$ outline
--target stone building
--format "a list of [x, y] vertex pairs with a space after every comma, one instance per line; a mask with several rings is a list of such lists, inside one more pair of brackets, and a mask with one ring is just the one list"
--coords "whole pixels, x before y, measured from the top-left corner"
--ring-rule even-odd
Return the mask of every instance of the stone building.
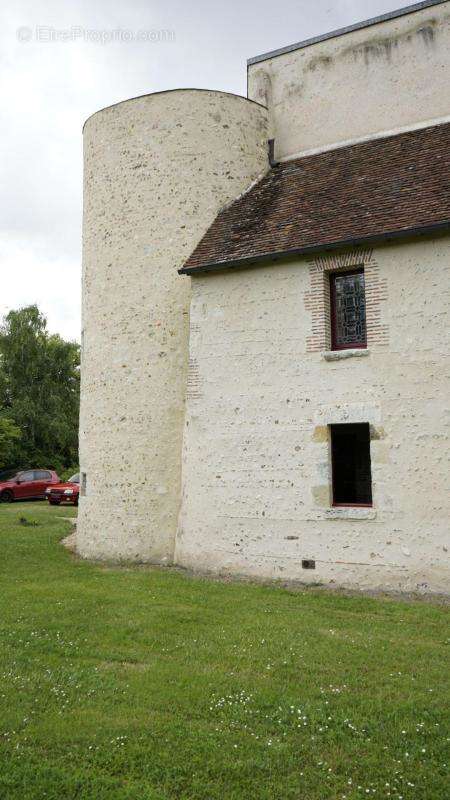
[[181, 565], [206, 571], [316, 582], [336, 586], [448, 592], [447, 532], [449, 507], [446, 425], [448, 346], [448, 276], [450, 261], [450, 2], [429, 1], [248, 60], [248, 98], [213, 91], [182, 89], [137, 97], [95, 113], [85, 124], [82, 386], [80, 443], [81, 487], [77, 548], [84, 557]]

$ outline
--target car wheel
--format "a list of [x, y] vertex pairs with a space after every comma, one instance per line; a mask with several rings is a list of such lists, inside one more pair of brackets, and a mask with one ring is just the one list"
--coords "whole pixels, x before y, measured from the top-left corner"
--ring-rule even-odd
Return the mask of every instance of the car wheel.
[[74, 499], [74, 506], [76, 506], [77, 507], [79, 503], [78, 497], [75, 501]]
[[58, 500], [49, 500], [49, 504], [52, 505], [60, 505], [60, 501]]
[[13, 502], [14, 498], [13, 492], [9, 490], [4, 490], [0, 496], [0, 501], [3, 502]]

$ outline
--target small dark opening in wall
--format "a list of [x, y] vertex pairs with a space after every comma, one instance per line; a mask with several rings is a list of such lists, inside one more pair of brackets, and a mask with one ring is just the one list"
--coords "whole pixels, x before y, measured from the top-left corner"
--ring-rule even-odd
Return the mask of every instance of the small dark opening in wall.
[[274, 153], [275, 149], [275, 141], [273, 138], [268, 140], [268, 155], [269, 165], [272, 167], [276, 165], [275, 157]]
[[302, 568], [305, 569], [316, 569], [315, 560], [307, 559], [303, 559], [302, 562]]
[[333, 505], [372, 506], [372, 489], [370, 451], [370, 427], [368, 423], [358, 423], [356, 424], [345, 424], [331, 425], [332, 486], [333, 498]]

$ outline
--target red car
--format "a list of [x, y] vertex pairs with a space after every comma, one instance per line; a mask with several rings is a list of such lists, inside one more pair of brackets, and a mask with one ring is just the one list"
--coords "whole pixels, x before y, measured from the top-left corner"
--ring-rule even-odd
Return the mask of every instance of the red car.
[[55, 486], [49, 486], [46, 490], [46, 496], [51, 505], [58, 505], [62, 502], [72, 503], [73, 505], [78, 506], [79, 492], [79, 474], [75, 474], [66, 482], [59, 483]]
[[9, 479], [0, 481], [0, 502], [13, 502], [14, 500], [31, 499], [45, 499], [46, 495], [46, 488], [54, 484], [59, 484], [60, 480], [56, 472], [49, 470], [25, 470], [17, 474]]

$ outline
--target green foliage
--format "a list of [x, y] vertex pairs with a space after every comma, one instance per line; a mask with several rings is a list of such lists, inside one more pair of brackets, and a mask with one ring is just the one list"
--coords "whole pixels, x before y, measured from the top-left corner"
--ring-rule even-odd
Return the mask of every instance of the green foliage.
[[11, 464], [14, 457], [14, 448], [21, 436], [21, 431], [9, 417], [0, 417], [0, 465]]
[[60, 477], [62, 481], [68, 481], [70, 477], [80, 472], [78, 465], [73, 465], [64, 469], [59, 472], [59, 477]]
[[[66, 342], [58, 335], [50, 335], [47, 330], [46, 320], [37, 307], [33, 305], [7, 313], [0, 328], [0, 419], [10, 420], [9, 437], [6, 428], [5, 441], [3, 445], [0, 431], [0, 469], [35, 467], [52, 468], [59, 470], [78, 461], [79, 362], [79, 345], [73, 342]], [[14, 429], [19, 431], [20, 435], [14, 434]]]
[[[447, 800], [448, 616], [447, 608], [426, 602], [402, 602], [316, 590], [289, 591], [280, 587], [193, 578], [177, 570], [136, 567], [117, 568], [78, 560], [57, 543], [61, 536], [70, 532], [74, 509], [25, 504], [0, 505], [0, 676], [0, 798], [7, 800], [254, 800]], [[31, 515], [40, 526], [24, 527], [18, 517]]]

